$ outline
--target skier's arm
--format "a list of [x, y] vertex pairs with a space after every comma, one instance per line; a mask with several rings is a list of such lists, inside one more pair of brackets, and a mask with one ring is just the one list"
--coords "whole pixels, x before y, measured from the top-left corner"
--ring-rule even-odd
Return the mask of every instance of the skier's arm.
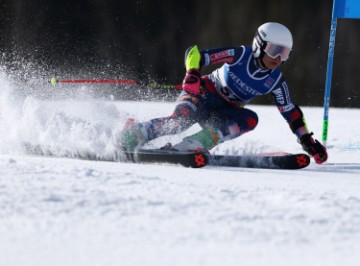
[[219, 48], [201, 51], [200, 52], [196, 44], [188, 48], [185, 53], [185, 62], [186, 74], [182, 84], [183, 90], [189, 93], [196, 94], [200, 94], [202, 93], [200, 85], [200, 71], [201, 67], [209, 65], [221, 64], [226, 63], [232, 63], [240, 58], [244, 51], [244, 47], [239, 47]]
[[183, 90], [187, 92], [187, 93], [196, 94], [202, 94], [203, 92], [201, 89], [200, 85], [201, 81], [200, 72], [200, 68], [201, 54], [196, 44], [195, 46], [189, 47], [186, 51], [185, 58], [185, 62], [186, 74], [183, 80], [182, 85]]
[[291, 102], [290, 96], [286, 82], [284, 80], [280, 83], [280, 87], [273, 91], [274, 98], [280, 112], [285, 119], [288, 123], [293, 133], [298, 137], [298, 141], [306, 152], [314, 157], [316, 163], [321, 164], [327, 160], [327, 152], [325, 147], [317, 140], [312, 137], [313, 133], [308, 130], [304, 116], [299, 106], [295, 105]]
[[205, 50], [197, 51], [194, 57], [194, 48], [198, 49], [196, 44], [188, 48], [185, 53], [185, 61], [184, 59], [186, 70], [193, 68], [200, 70], [203, 66], [213, 65], [217, 65], [227, 63], [231, 64], [235, 62], [243, 55], [244, 51], [244, 47], [240, 46], [241, 47], [229, 47], [217, 48]]

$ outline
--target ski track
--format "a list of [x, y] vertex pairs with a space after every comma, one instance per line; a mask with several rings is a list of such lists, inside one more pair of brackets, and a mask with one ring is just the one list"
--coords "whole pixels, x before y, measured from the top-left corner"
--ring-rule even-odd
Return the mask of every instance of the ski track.
[[[296, 171], [255, 169], [208, 166], [202, 169], [191, 169], [169, 165], [148, 165], [63, 158], [64, 152], [72, 152], [79, 157], [90, 153], [106, 157], [114, 152], [114, 138], [129, 115], [141, 120], [171, 113], [173, 104], [157, 103], [107, 102], [98, 100], [78, 101], [41, 101], [30, 97], [18, 98], [12, 94], [12, 87], [4, 78], [0, 78], [3, 89], [0, 93], [0, 234], [0, 265], [12, 266], [79, 265], [95, 266], [102, 265], [174, 265], [208, 265], [357, 265], [360, 258], [360, 144], [360, 109], [331, 109], [329, 129], [329, 162], [320, 166], [313, 163], [305, 169]], [[298, 151], [302, 150], [275, 107], [251, 106], [260, 116], [260, 123], [255, 131], [218, 147], [215, 152]], [[322, 108], [303, 108], [310, 128], [318, 139], [321, 133]], [[54, 148], [57, 157], [24, 154], [23, 142]], [[178, 141], [181, 137], [165, 137], [151, 144], [160, 145], [169, 141]]]

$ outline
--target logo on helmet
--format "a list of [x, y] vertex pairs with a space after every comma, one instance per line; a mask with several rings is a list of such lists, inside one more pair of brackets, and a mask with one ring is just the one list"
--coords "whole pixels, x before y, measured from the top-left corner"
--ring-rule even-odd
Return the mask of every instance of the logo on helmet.
[[265, 37], [267, 36], [266, 33], [262, 30], [259, 31], [262, 36]]
[[261, 38], [259, 38], [261, 37], [257, 35], [255, 38], [256, 38], [257, 43], [261, 46], [265, 45], [264, 44]]

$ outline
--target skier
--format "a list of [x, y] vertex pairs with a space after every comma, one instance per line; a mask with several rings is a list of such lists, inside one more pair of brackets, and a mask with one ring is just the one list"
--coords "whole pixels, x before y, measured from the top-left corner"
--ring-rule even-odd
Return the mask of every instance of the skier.
[[[167, 144], [165, 148], [179, 151], [200, 150], [206, 151], [223, 142], [240, 136], [254, 129], [259, 121], [256, 113], [244, 107], [249, 102], [256, 97], [271, 93], [280, 112], [287, 122], [304, 150], [315, 159], [316, 163], [321, 164], [327, 160], [327, 152], [325, 147], [317, 140], [312, 137], [313, 133], [307, 129], [303, 113], [300, 108], [291, 101], [287, 83], [279, 68], [281, 64], [287, 61], [293, 45], [292, 35], [288, 28], [281, 24], [269, 21], [258, 28], [253, 41], [252, 47], [246, 46], [221, 48], [199, 51], [197, 44], [186, 50], [185, 57], [186, 74], [182, 84], [183, 90], [177, 99], [177, 103], [174, 111], [170, 116], [152, 119], [138, 124], [134, 120], [129, 119], [120, 135], [119, 143], [122, 148], [128, 150], [135, 150], [149, 141], [162, 136], [180, 133], [197, 123], [202, 127], [200, 131], [190, 136], [185, 137], [181, 142], [175, 145]], [[217, 64], [222, 65], [210, 74], [201, 77], [200, 72], [202, 67]]]

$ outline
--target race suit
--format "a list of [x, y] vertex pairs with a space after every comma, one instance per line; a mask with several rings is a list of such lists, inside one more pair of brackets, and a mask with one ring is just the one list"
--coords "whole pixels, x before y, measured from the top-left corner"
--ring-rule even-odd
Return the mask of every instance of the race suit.
[[244, 107], [248, 103], [256, 97], [271, 93], [274, 97], [275, 102], [281, 114], [289, 124], [293, 132], [299, 137], [307, 133], [300, 108], [293, 104], [290, 97], [288, 86], [279, 68], [272, 70], [260, 68], [257, 60], [253, 55], [252, 48], [247, 46], [222, 48], [200, 51], [201, 55], [200, 67], [221, 64], [223, 65], [210, 74], [202, 77], [202, 84], [203, 94], [200, 95], [190, 94], [183, 91], [180, 95], [177, 101], [177, 105], [173, 114], [167, 117], [153, 119], [143, 124], [147, 131], [149, 140], [165, 135], [180, 133], [196, 123], [198, 123], [203, 127], [210, 126], [217, 129], [220, 132], [221, 142], [227, 140], [237, 137], [255, 128], [258, 122], [258, 117], [256, 113]]

